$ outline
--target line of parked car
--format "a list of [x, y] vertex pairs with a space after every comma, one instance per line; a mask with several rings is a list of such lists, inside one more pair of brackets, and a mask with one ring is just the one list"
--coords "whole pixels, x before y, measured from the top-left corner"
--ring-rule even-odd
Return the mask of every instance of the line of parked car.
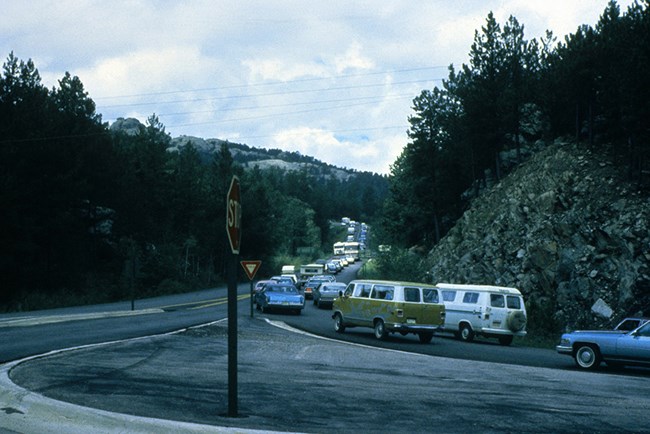
[[[391, 333], [416, 334], [422, 343], [429, 343], [436, 331], [453, 332], [458, 339], [469, 342], [476, 336], [495, 338], [503, 345], [511, 345], [514, 336], [526, 336], [527, 316], [523, 298], [520, 292], [514, 288], [480, 285], [439, 284], [431, 285], [421, 283], [377, 280], [355, 280], [347, 284], [336, 282], [334, 275], [322, 274], [308, 278], [302, 294], [288, 277], [276, 276], [269, 280], [259, 281], [255, 287], [254, 302], [258, 310], [264, 312], [270, 309], [287, 310], [300, 314], [308, 297], [319, 308], [332, 308], [335, 332], [341, 333], [351, 327], [367, 327], [372, 329], [377, 339], [384, 339]], [[612, 330], [580, 330], [563, 334], [556, 348], [557, 353], [572, 356], [577, 366], [583, 369], [596, 369], [603, 361], [609, 366], [650, 366], [650, 317], [630, 317], [624, 319]]]
[[334, 300], [346, 286], [344, 283], [336, 282], [335, 276], [328, 274], [318, 274], [310, 277], [302, 286], [302, 293], [298, 288], [292, 278], [287, 276], [274, 276], [267, 280], [259, 280], [253, 288], [253, 302], [257, 309], [263, 312], [273, 310], [290, 311], [299, 315], [304, 308], [306, 299], [313, 299], [313, 304], [319, 307], [331, 307]]
[[341, 333], [348, 327], [373, 327], [377, 339], [384, 339], [389, 333], [398, 332], [404, 335], [411, 333], [417, 334], [422, 342], [430, 342], [434, 331], [446, 331], [454, 333], [458, 339], [469, 342], [477, 336], [496, 338], [503, 345], [510, 345], [515, 336], [525, 336], [527, 317], [523, 298], [518, 289], [494, 286], [446, 284], [430, 285], [420, 283], [373, 280], [356, 280], [346, 284], [338, 282], [332, 274], [323, 274], [310, 277], [304, 285], [302, 294], [298, 291], [282, 291], [283, 295], [277, 294], [276, 285], [292, 286], [292, 280], [278, 275], [268, 281], [259, 281], [255, 287], [254, 304], [261, 310], [275, 309], [289, 310], [300, 313], [306, 299], [312, 299], [315, 306], [332, 308], [336, 331]]

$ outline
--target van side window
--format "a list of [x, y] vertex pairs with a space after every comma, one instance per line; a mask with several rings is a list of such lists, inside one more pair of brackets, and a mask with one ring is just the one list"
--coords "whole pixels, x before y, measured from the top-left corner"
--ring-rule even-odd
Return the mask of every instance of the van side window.
[[423, 288], [423, 299], [425, 303], [439, 303], [439, 297], [438, 292], [436, 289], [430, 288]]
[[407, 302], [420, 302], [420, 288], [406, 287], [404, 289], [404, 301]]
[[507, 296], [507, 307], [511, 309], [521, 309], [521, 301], [520, 297], [516, 296]]
[[354, 284], [349, 284], [346, 288], [345, 292], [344, 293], [345, 296], [350, 296], [353, 294], [354, 288]]
[[453, 302], [455, 299], [456, 295], [456, 291], [450, 290], [443, 290], [442, 293], [443, 301]]
[[503, 308], [505, 307], [505, 303], [504, 296], [500, 294], [490, 294], [490, 304], [492, 307]]
[[376, 299], [380, 299], [391, 300], [393, 299], [394, 287], [390, 286], [380, 285], [375, 285], [375, 286], [371, 295], [371, 298]]
[[478, 302], [479, 294], [480, 293], [474, 292], [466, 292], [464, 295], [463, 299], [463, 303], [475, 304]]
[[358, 297], [365, 297], [365, 298], [369, 297], [369, 296], [372, 286], [368, 284], [357, 284], [356, 290], [355, 293], [356, 293]]

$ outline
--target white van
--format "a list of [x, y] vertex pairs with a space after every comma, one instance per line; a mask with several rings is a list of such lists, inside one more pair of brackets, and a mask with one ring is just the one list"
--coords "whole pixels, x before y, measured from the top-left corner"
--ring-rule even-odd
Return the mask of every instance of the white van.
[[453, 332], [458, 338], [464, 341], [471, 341], [478, 335], [494, 338], [498, 338], [500, 345], [511, 345], [514, 336], [526, 336], [526, 328], [527, 316], [523, 298], [521, 292], [515, 288], [481, 285], [470, 285], [439, 283], [435, 285], [440, 289], [443, 302], [446, 308], [445, 331]]

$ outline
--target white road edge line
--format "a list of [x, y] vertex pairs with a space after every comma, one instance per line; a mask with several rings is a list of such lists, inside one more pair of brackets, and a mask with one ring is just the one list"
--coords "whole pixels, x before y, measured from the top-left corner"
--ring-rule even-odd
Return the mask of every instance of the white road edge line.
[[181, 431], [185, 433], [270, 433], [274, 431], [225, 427], [129, 415], [102, 410], [52, 399], [18, 386], [11, 380], [9, 373], [15, 366], [28, 361], [74, 350], [110, 345], [181, 333], [190, 329], [199, 328], [226, 321], [227, 319], [219, 320], [170, 332], [139, 337], [85, 345], [52, 351], [0, 365], [0, 428], [18, 432], [25, 432], [83, 434], [94, 431], [105, 433], [177, 433]]

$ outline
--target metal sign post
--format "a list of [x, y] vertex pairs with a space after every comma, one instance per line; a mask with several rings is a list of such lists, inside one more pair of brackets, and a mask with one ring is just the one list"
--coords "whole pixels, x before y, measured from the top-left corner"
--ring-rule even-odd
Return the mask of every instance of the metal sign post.
[[240, 186], [238, 176], [233, 176], [227, 195], [226, 202], [226, 229], [232, 253], [231, 259], [228, 263], [228, 354], [228, 417], [238, 417], [238, 397], [237, 370], [238, 369], [237, 342], [237, 269], [236, 265], [238, 261], [241, 236], [241, 209]]
[[241, 264], [250, 280], [250, 317], [253, 318], [253, 311], [254, 299], [253, 301], [254, 293], [253, 280], [255, 275], [257, 271], [261, 265], [261, 260], [249, 260], [247, 261], [241, 261]]

